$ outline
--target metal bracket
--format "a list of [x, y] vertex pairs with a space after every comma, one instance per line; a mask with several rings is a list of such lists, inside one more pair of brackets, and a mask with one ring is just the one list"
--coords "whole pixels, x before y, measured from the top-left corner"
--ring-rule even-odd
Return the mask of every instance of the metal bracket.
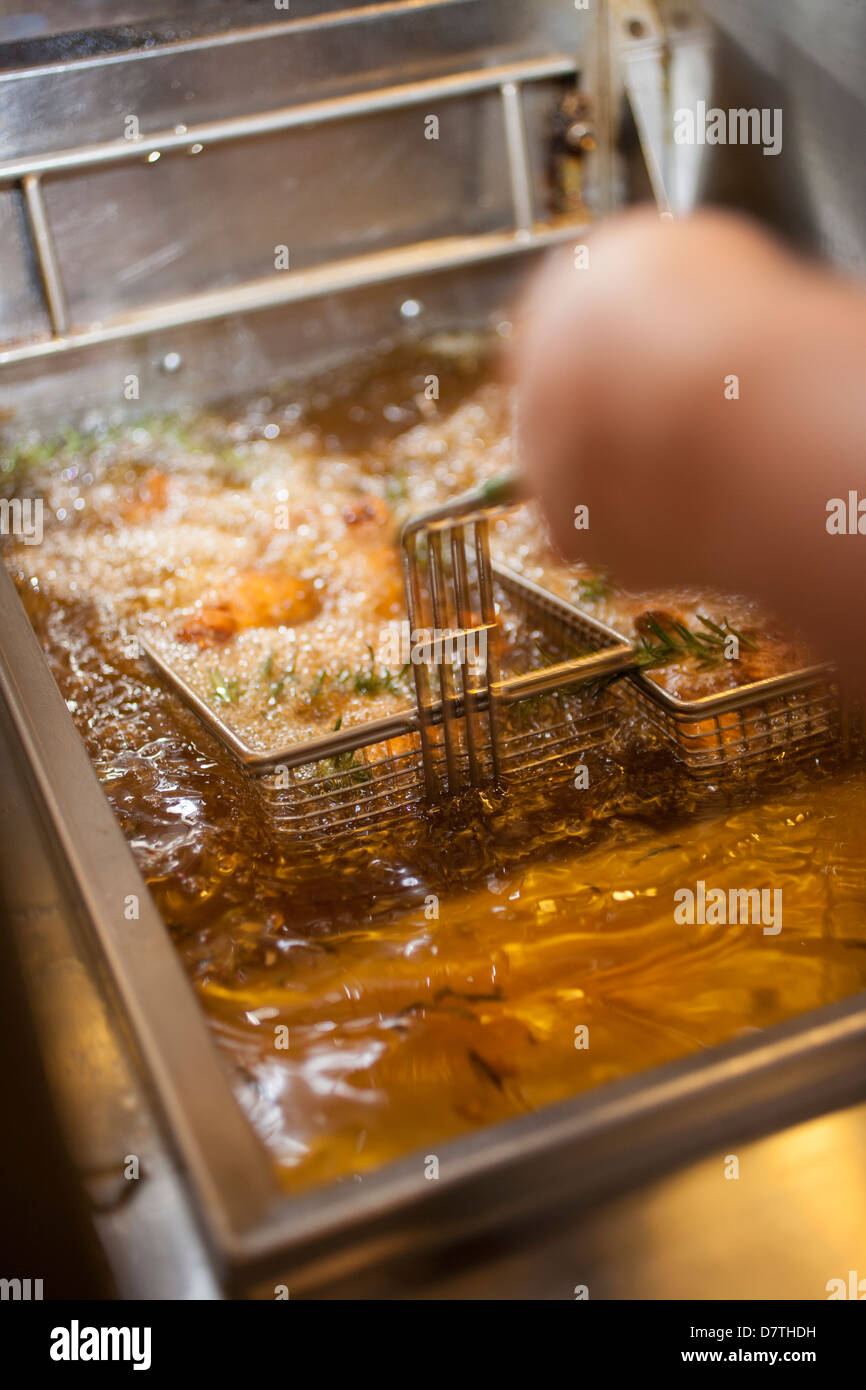
[[661, 216], [682, 215], [697, 203], [700, 178], [701, 150], [674, 143], [675, 111], [709, 94], [712, 74], [711, 32], [695, 0], [610, 0], [624, 86], [631, 106], [655, 200]]

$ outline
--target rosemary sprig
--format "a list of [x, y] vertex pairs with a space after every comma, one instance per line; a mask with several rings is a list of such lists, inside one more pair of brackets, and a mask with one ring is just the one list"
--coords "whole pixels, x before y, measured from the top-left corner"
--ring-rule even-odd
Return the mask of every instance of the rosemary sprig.
[[[356, 750], [347, 750], [346, 752], [336, 755], [332, 758], [323, 760], [323, 764], [331, 769], [333, 773], [341, 773], [351, 771], [350, 784], [359, 784], [369, 781], [372, 776], [371, 770], [362, 762], [356, 764]], [[342, 715], [340, 715], [334, 724], [334, 732], [338, 732], [342, 725]]]
[[72, 428], [68, 428], [57, 435], [45, 438], [39, 438], [29, 443], [16, 443], [7, 450], [4, 444], [0, 444], [0, 474], [5, 475], [20, 472], [25, 474], [32, 469], [36, 469], [64, 453], [79, 454], [88, 446], [92, 448], [92, 440]]
[[210, 673], [211, 690], [214, 698], [221, 703], [236, 704], [244, 693], [237, 677], [226, 678], [218, 669], [212, 669]]
[[281, 697], [285, 687], [286, 681], [294, 677], [297, 658], [297, 650], [293, 654], [291, 665], [279, 673], [274, 670], [274, 652], [270, 651], [262, 664], [259, 674], [260, 680], [267, 685], [267, 704], [276, 704]]
[[612, 595], [613, 589], [607, 577], [600, 574], [590, 577], [584, 577], [577, 580], [575, 586], [575, 596], [578, 602], [597, 603]]
[[679, 620], [673, 620], [666, 626], [656, 617], [646, 617], [643, 623], [651, 636], [641, 633], [636, 654], [637, 665], [643, 669], [664, 666], [687, 657], [695, 658], [701, 670], [713, 669], [726, 659], [726, 646], [730, 637], [734, 636], [740, 646], [755, 651], [758, 645], [724, 619], [721, 624], [700, 614], [695, 615], [706, 631], [688, 629], [687, 625]]
[[397, 695], [405, 692], [405, 677], [410, 668], [406, 663], [396, 675], [385, 666], [378, 666], [372, 646], [367, 645], [370, 659], [368, 668], [360, 668], [353, 672], [345, 669], [336, 677], [337, 684], [344, 686], [350, 683], [356, 693], [375, 697], [383, 693]]
[[326, 668], [320, 668], [315, 681], [307, 697], [309, 703], [314, 703], [322, 693], [326, 679], [328, 674]]

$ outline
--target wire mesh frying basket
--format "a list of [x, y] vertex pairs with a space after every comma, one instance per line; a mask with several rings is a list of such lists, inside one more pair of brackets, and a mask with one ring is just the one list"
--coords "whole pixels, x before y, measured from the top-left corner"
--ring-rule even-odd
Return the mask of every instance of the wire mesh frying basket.
[[832, 664], [821, 664], [774, 676], [692, 700], [681, 699], [666, 690], [646, 672], [635, 672], [621, 686], [641, 715], [669, 741], [677, 758], [693, 776], [705, 779], [747, 768], [758, 769], [774, 763], [809, 757], [839, 744], [843, 729], [838, 676]]
[[[415, 686], [416, 703], [388, 716], [338, 727], [332, 732], [263, 751], [251, 748], [146, 639], [141, 644], [167, 681], [247, 770], [273, 830], [298, 838], [364, 831], [401, 820], [468, 788], [511, 786], [529, 780], [553, 786], [607, 743], [626, 703], [666, 739], [691, 776], [705, 779], [812, 755], [839, 742], [842, 724], [837, 676], [831, 665], [812, 666], [688, 701], [669, 693], [649, 672], [635, 670], [636, 646], [612, 628], [490, 556], [489, 521], [524, 500], [516, 481], [500, 478], [408, 522], [401, 536], [407, 609], [406, 646]], [[514, 636], [531, 634], [541, 659], [515, 659]]]
[[[247, 770], [273, 829], [297, 837], [360, 832], [416, 814], [425, 807], [470, 786], [509, 785], [531, 778], [553, 782], [571, 774], [577, 762], [606, 743], [618, 719], [618, 708], [603, 678], [626, 671], [633, 661], [633, 647], [612, 629], [505, 566], [490, 562], [487, 530], [490, 516], [521, 500], [511, 483], [485, 487], [411, 523], [403, 532], [410, 647], [417, 702], [395, 714], [342, 727], [326, 735], [261, 751], [251, 748], [180, 675], [152, 642], [142, 638], [142, 647], [168, 683]], [[500, 671], [508, 632], [537, 635], [559, 658], [502, 676]]]

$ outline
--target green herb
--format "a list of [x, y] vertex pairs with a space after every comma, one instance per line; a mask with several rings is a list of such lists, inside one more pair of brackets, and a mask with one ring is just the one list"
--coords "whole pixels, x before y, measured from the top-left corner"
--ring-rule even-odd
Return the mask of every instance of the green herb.
[[259, 674], [262, 681], [267, 683], [268, 703], [276, 703], [282, 695], [287, 679], [294, 675], [294, 669], [298, 654], [294, 653], [291, 667], [286, 670], [281, 674], [277, 674], [274, 670], [274, 652], [269, 652], [261, 666]]
[[[355, 757], [355, 749], [346, 751], [331, 758], [323, 760], [323, 764], [336, 774], [343, 774], [350, 770], [352, 775], [347, 779], [350, 784], [364, 783], [370, 780], [372, 776], [371, 770], [362, 762], [356, 764]], [[342, 715], [340, 715], [334, 724], [334, 733], [338, 732], [342, 726]]]
[[698, 613], [697, 618], [708, 628], [724, 640], [730, 635], [735, 636], [740, 646], [744, 647], [749, 650], [758, 650], [758, 643], [748, 637], [730, 624], [725, 617], [721, 625], [717, 624], [712, 620]]
[[72, 452], [81, 452], [86, 443], [85, 436], [81, 434], [78, 430], [71, 428], [67, 428], [61, 435], [61, 447]]
[[351, 773], [345, 780], [351, 785], [359, 785], [370, 781], [372, 777], [372, 770], [362, 763], [356, 763], [354, 750], [340, 755], [329, 760], [335, 773]]
[[552, 716], [562, 708], [561, 696], [569, 687], [564, 685], [551, 692], [540, 692], [526, 696], [513, 706], [515, 717], [521, 725], [525, 725], [532, 716], [546, 714]]
[[235, 704], [239, 701], [243, 692], [237, 677], [227, 678], [217, 669], [212, 669], [210, 675], [212, 696], [221, 703]]
[[327, 675], [327, 671], [322, 667], [318, 673], [316, 681], [309, 694], [308, 699], [311, 703], [317, 700], [322, 692]]
[[576, 597], [578, 602], [598, 603], [611, 595], [613, 591], [609, 582], [604, 575], [597, 575], [587, 578], [581, 578], [576, 581]]
[[376, 696], [385, 693], [396, 695], [405, 692], [405, 677], [410, 668], [408, 664], [404, 665], [396, 675], [386, 667], [377, 665], [373, 648], [368, 644], [367, 648], [370, 658], [369, 666], [352, 672], [342, 670], [336, 679], [339, 684], [344, 685], [351, 681], [352, 687], [357, 694]]
[[638, 666], [642, 668], [662, 667], [687, 657], [695, 659], [702, 670], [716, 668], [725, 659], [727, 642], [732, 635], [742, 647], [752, 650], [757, 649], [757, 644], [729, 624], [726, 618], [720, 624], [697, 613], [698, 620], [706, 630], [690, 630], [685, 623], [673, 619], [668, 627], [654, 617], [646, 618], [645, 625], [651, 636], [645, 634], [640, 637], [636, 655]]
[[59, 455], [66, 451], [77, 453], [81, 452], [86, 442], [84, 437], [77, 430], [67, 429], [58, 435], [28, 443], [18, 443], [9, 448], [0, 461], [0, 472], [6, 475], [19, 471], [25, 472], [49, 462]]

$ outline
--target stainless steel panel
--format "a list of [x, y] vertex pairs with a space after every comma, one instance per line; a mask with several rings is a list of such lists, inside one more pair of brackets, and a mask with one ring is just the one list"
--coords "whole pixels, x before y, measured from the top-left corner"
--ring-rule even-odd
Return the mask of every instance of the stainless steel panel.
[[[0, 45], [70, 56], [79, 50], [92, 51], [99, 40], [99, 52], [129, 46], [132, 42], [164, 41], [214, 32], [230, 27], [259, 25], [333, 11], [363, 8], [376, 0], [294, 0], [283, 10], [277, 9], [273, 0], [195, 0], [39, 0], [38, 9], [32, 0], [5, 0], [0, 18]], [[0, 46], [0, 64], [7, 57]], [[58, 35], [67, 41], [62, 44], [56, 41]], [[56, 39], [51, 49], [46, 41]]]
[[49, 332], [50, 324], [28, 231], [22, 192], [15, 187], [0, 189], [0, 343], [13, 339], [35, 337]]
[[[32, 777], [33, 793], [64, 866], [68, 888], [84, 926], [100, 918], [109, 932], [100, 945], [101, 960], [135, 1045], [149, 1054], [146, 1080], [152, 1096], [159, 1096], [162, 1116], [182, 1171], [199, 1170], [205, 1184], [198, 1192], [200, 1204], [222, 1203], [216, 1192], [222, 1184], [229, 1204], [220, 1211], [209, 1236], [223, 1244], [266, 1212], [278, 1191], [270, 1163], [234, 1101], [184, 971], [105, 798], [89, 760], [4, 567], [0, 566], [0, 586], [3, 633], [0, 637], [0, 693]], [[223, 1175], [216, 1183], [205, 1171], [215, 1163]], [[131, 897], [135, 900], [135, 914], [126, 911]]]
[[[862, 1180], [862, 1156], [866, 1142], [866, 1104], [793, 1126], [782, 1133], [735, 1147], [743, 1180], [727, 1182], [724, 1175], [729, 1148], [724, 1141], [705, 1157], [626, 1194], [596, 1204], [558, 1212], [552, 1221], [533, 1220], [482, 1241], [465, 1242], [446, 1260], [419, 1260], [396, 1294], [402, 1299], [574, 1301], [578, 1284], [585, 1286], [593, 1300], [826, 1300], [828, 1279], [861, 1268], [866, 1234], [866, 1192]], [[330, 1285], [327, 1298], [375, 1298], [383, 1284], [367, 1275]], [[273, 1287], [262, 1287], [262, 1297], [273, 1298]]]
[[[866, 121], [866, 9], [860, 0], [833, 0], [833, 4], [818, 4], [811, 0], [715, 0], [702, 6], [715, 31], [713, 70], [697, 95], [713, 106], [781, 109], [783, 120], [783, 147], [777, 156], [764, 157], [759, 146], [705, 146], [692, 162], [701, 165], [695, 191], [699, 200], [727, 203], [761, 217], [789, 240], [861, 274], [866, 273], [866, 162], [863, 158], [862, 135]], [[666, 8], [676, 10], [675, 0], [670, 0]]]
[[[170, 1148], [155, 1122], [145, 1083], [133, 1062], [123, 1020], [95, 964], [88, 935], [76, 916], [81, 909], [65, 876], [63, 858], [40, 819], [40, 806], [4, 703], [0, 699], [0, 842], [3, 846], [2, 901], [4, 931], [10, 931], [22, 966], [27, 1002], [38, 1032], [44, 1068], [50, 1082], [66, 1146], [73, 1160], [97, 1236], [106, 1253], [118, 1295], [123, 1298], [211, 1299], [220, 1296], [213, 1268]], [[138, 1178], [127, 1178], [129, 1156], [138, 1159]]]
[[[402, 267], [365, 265], [363, 259], [393, 247], [431, 244], [414, 267], [446, 265], [508, 252], [508, 245], [472, 246], [472, 239], [514, 227], [517, 239], [538, 242], [536, 222], [549, 208], [543, 153], [550, 121], [534, 92], [532, 129], [527, 124], [523, 87], [574, 73], [574, 59], [562, 53], [492, 66], [465, 45], [472, 37], [472, 26], [461, 25], [457, 59], [428, 52], [427, 80], [406, 80], [405, 50], [391, 51], [392, 85], [269, 107], [238, 115], [223, 110], [219, 120], [187, 122], [176, 98], [174, 124], [154, 131], [135, 110], [122, 119], [125, 136], [94, 142], [88, 138], [36, 154], [22, 149], [0, 164], [0, 182], [22, 184], [52, 333], [43, 350], [63, 352], [158, 328], [324, 293], [331, 287], [326, 281], [304, 282], [304, 272], [335, 261], [335, 287], [394, 277]], [[320, 30], [321, 50], [334, 58], [333, 39], [353, 17], [339, 14], [321, 26], [292, 25], [295, 38]], [[259, 33], [243, 31], [217, 47], [232, 74]], [[19, 73], [29, 114], [39, 116], [39, 82], [49, 71]], [[27, 344], [28, 323], [19, 336], [24, 343], [0, 354], [3, 365], [41, 354], [39, 343]], [[404, 6], [384, 4], [375, 11], [382, 25], [405, 18]], [[131, 53], [113, 65], [133, 76], [143, 55]], [[58, 82], [81, 63], [58, 68]], [[546, 98], [555, 107], [559, 89], [554, 83]], [[192, 44], [196, 57], [215, 50]], [[439, 122], [432, 140], [426, 123]], [[416, 16], [432, 8], [410, 6]]]
[[[190, 324], [67, 354], [57, 359], [25, 361], [0, 369], [0, 407], [3, 436], [9, 445], [28, 428], [53, 434], [66, 423], [91, 424], [98, 418], [113, 420], [185, 408], [283, 382], [296, 381], [378, 344], [455, 327], [495, 329], [504, 320], [531, 259], [520, 245], [506, 243], [508, 255], [426, 275], [404, 273], [385, 282], [343, 292], [332, 292], [251, 315], [235, 314], [217, 321]], [[138, 399], [126, 399], [125, 383], [131, 374], [139, 379]], [[407, 320], [400, 309], [408, 300], [419, 313]]]
[[426, 3], [389, 3], [232, 33], [229, 56], [226, 39], [197, 40], [0, 74], [0, 158], [57, 148], [60, 130], [65, 145], [124, 138], [124, 118], [137, 115], [142, 133], [200, 121], [215, 120], [350, 92], [537, 55], [557, 49], [574, 54], [591, 31], [592, 16], [554, 0], [537, 0], [531, 7], [518, 0], [430, 0]]
[[277, 246], [288, 247], [291, 272], [349, 256], [448, 235], [470, 235], [509, 227], [512, 213], [500, 98], [495, 92], [438, 103], [439, 140], [424, 138], [426, 107], [414, 107], [206, 150], [201, 156], [182, 154], [45, 182], [45, 201], [62, 265], [72, 323], [85, 325], [133, 308], [287, 271], [274, 265]]

